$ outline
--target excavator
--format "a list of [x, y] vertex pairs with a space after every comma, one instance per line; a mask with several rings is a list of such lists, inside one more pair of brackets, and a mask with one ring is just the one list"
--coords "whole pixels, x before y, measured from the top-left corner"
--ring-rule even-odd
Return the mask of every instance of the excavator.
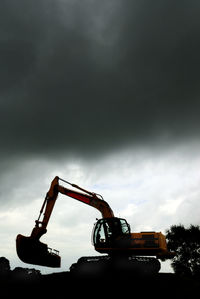
[[[109, 267], [115, 267], [120, 265], [129, 269], [139, 269], [144, 272], [158, 273], [161, 267], [159, 260], [167, 260], [175, 255], [168, 251], [165, 236], [160, 232], [149, 232], [131, 233], [130, 226], [125, 219], [121, 218], [115, 217], [111, 208], [101, 195], [84, 189], [75, 184], [73, 184], [56, 176], [51, 183], [50, 188], [46, 195], [40, 211], [39, 216], [29, 237], [18, 234], [16, 238], [16, 249], [18, 257], [25, 263], [49, 267], [56, 268], [61, 266], [61, 258], [58, 251], [50, 248], [39, 240], [47, 231], [47, 226], [56, 201], [59, 193], [70, 197], [95, 208], [100, 211], [102, 218], [95, 223], [92, 235], [92, 239], [95, 250], [103, 255], [87, 257], [82, 257], [69, 268], [71, 272], [79, 270], [84, 267], [88, 269], [88, 266], [94, 265], [98, 266], [103, 265], [109, 265]], [[80, 191], [73, 190], [60, 185], [59, 181], [66, 183]], [[43, 213], [43, 219], [40, 219]]]

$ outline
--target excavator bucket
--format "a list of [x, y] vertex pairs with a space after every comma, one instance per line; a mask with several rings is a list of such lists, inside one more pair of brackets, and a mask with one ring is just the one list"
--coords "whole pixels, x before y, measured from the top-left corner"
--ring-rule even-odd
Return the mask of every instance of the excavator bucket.
[[50, 248], [45, 244], [31, 237], [27, 237], [20, 234], [18, 234], [16, 240], [16, 248], [18, 257], [24, 262], [26, 263], [43, 266], [57, 268], [55, 267], [60, 267], [61, 262], [61, 258], [60, 257], [56, 252], [50, 251]]

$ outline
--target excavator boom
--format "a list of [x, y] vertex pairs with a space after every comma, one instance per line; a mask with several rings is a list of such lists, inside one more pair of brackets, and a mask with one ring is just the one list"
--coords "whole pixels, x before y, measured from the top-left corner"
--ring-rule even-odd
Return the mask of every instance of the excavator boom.
[[[58, 251], [53, 251], [49, 249], [47, 245], [39, 241], [42, 235], [47, 232], [47, 226], [52, 212], [59, 193], [75, 199], [93, 207], [97, 209], [101, 212], [103, 218], [110, 218], [114, 217], [113, 211], [110, 207], [107, 202], [105, 202], [101, 196], [95, 193], [86, 190], [74, 184], [72, 184], [56, 176], [51, 183], [50, 189], [47, 193], [44, 201], [42, 205], [38, 219], [35, 222], [35, 226], [32, 231], [30, 236], [24, 236], [19, 234], [16, 239], [16, 247], [17, 253], [20, 259], [26, 263], [35, 264], [44, 266], [55, 267], [60, 267], [60, 256], [58, 255]], [[84, 192], [84, 193], [76, 191], [66, 188], [59, 184], [59, 180], [61, 180], [71, 185], [71, 186]], [[43, 218], [41, 221], [40, 219], [43, 213]]]

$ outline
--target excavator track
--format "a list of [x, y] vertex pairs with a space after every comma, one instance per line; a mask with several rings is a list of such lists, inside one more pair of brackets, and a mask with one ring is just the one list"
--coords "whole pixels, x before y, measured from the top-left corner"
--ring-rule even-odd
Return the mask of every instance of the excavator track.
[[101, 275], [99, 276], [104, 276], [112, 274], [116, 275], [120, 275], [120, 274], [124, 275], [128, 274], [129, 275], [150, 275], [157, 274], [159, 271], [161, 266], [159, 260], [155, 258], [151, 257], [136, 256], [126, 257], [119, 256], [114, 258], [107, 255], [103, 256], [94, 256], [82, 257], [78, 259], [77, 263], [72, 264], [70, 268], [70, 272], [74, 275], [82, 277], [87, 275], [91, 276], [95, 275], [96, 276]]

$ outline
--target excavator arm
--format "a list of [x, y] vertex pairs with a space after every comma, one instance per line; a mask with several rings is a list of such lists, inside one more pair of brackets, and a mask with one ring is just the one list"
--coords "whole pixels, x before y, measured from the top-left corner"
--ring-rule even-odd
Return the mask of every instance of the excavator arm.
[[[74, 184], [72, 184], [56, 176], [51, 183], [50, 188], [46, 195], [45, 199], [41, 208], [40, 213], [38, 218], [35, 222], [35, 227], [34, 227], [30, 236], [26, 237], [22, 235], [18, 235], [16, 241], [16, 247], [19, 258], [23, 261], [27, 263], [53, 267], [60, 267], [60, 256], [55, 252], [50, 252], [46, 244], [40, 242], [39, 240], [43, 234], [47, 233], [47, 226], [49, 221], [56, 201], [59, 193], [75, 199], [81, 202], [91, 206], [97, 209], [101, 212], [103, 218], [109, 218], [114, 217], [114, 213], [106, 201], [104, 201], [101, 195], [88, 191]], [[76, 191], [66, 188], [59, 184], [59, 180], [71, 185], [74, 188], [78, 189], [83, 192]], [[40, 219], [43, 213], [43, 218], [41, 221]]]
[[[53, 180], [50, 187], [49, 191], [47, 193], [40, 212], [38, 219], [35, 221], [36, 223], [31, 235], [34, 238], [39, 239], [47, 231], [46, 229], [57, 198], [59, 193], [75, 199], [81, 202], [91, 206], [97, 209], [101, 212], [103, 218], [107, 218], [114, 217], [114, 213], [106, 201], [99, 195], [95, 193], [86, 190], [78, 186], [79, 185], [72, 184], [56, 176]], [[59, 184], [59, 179], [69, 184], [74, 187], [86, 193], [83, 193], [66, 188]], [[43, 212], [44, 210], [43, 218], [41, 222], [40, 218]]]

